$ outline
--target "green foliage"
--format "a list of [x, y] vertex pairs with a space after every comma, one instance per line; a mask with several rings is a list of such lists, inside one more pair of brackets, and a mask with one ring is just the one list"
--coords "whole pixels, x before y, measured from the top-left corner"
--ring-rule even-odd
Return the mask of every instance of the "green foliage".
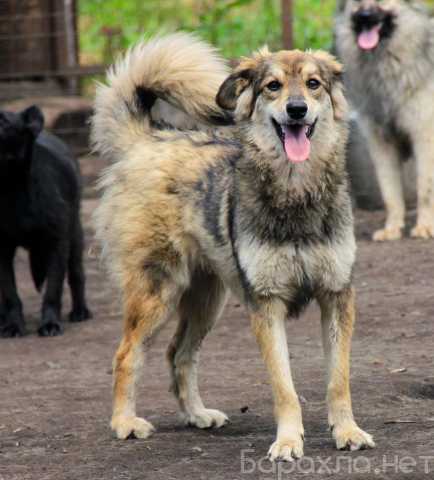
[[[82, 57], [84, 63], [111, 61], [116, 52], [125, 48], [143, 36], [150, 36], [158, 32], [166, 32], [180, 29], [197, 32], [203, 37], [219, 47], [227, 57], [238, 57], [267, 43], [273, 49], [280, 48], [281, 38], [280, 0], [79, 0], [80, 38]], [[331, 32], [335, 0], [294, 0], [294, 30], [296, 46], [300, 48], [326, 48], [330, 47], [332, 37]]]

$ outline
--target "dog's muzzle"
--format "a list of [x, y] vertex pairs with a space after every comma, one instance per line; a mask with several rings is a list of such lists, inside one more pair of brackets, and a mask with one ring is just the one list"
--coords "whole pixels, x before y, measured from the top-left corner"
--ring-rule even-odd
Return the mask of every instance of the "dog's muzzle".
[[367, 9], [358, 9], [352, 16], [353, 27], [357, 40], [358, 47], [362, 50], [367, 51], [374, 50], [379, 44], [383, 37], [389, 36], [393, 28], [391, 13], [386, 12], [379, 8], [371, 8]]

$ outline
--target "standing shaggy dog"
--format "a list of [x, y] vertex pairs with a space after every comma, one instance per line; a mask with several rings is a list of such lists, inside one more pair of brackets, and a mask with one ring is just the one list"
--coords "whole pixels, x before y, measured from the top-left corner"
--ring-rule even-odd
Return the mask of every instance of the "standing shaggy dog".
[[[269, 450], [270, 458], [290, 460], [302, 456], [304, 435], [300, 404], [292, 382], [285, 331], [285, 318], [297, 315], [314, 297], [320, 303], [328, 370], [329, 421], [338, 448], [358, 449], [374, 445], [371, 436], [358, 427], [352, 415], [349, 381], [349, 355], [354, 316], [354, 293], [350, 282], [355, 253], [352, 215], [344, 166], [344, 152], [347, 135], [346, 106], [340, 83], [341, 66], [325, 52], [282, 51], [272, 54], [265, 49], [242, 61], [231, 75], [212, 48], [189, 35], [177, 34], [137, 46], [109, 75], [109, 86], [99, 87], [92, 133], [98, 150], [116, 161], [100, 181], [105, 193], [97, 212], [98, 235], [104, 245], [107, 263], [119, 281], [123, 295], [124, 335], [114, 361], [114, 406], [111, 426], [119, 438], [148, 437], [154, 429], [149, 422], [135, 415], [135, 386], [142, 364], [142, 350], [171, 316], [179, 316], [179, 326], [168, 351], [174, 391], [187, 424], [202, 428], [222, 426], [227, 420], [225, 413], [204, 407], [197, 385], [198, 352], [202, 341], [221, 313], [228, 289], [245, 302], [257, 340], [271, 377], [278, 427], [277, 438]], [[161, 124], [161, 108], [163, 100], [181, 109], [197, 122], [198, 130], [173, 130], [168, 117]], [[218, 128], [205, 127], [226, 118], [231, 111], [235, 125]]]
[[391, 240], [401, 238], [405, 219], [405, 206], [402, 182], [402, 162], [411, 157], [415, 158], [417, 165], [418, 216], [416, 225], [411, 232], [412, 237], [428, 238], [434, 236], [434, 23], [420, 2], [409, 0], [350, 0], [342, 2], [336, 24], [336, 48], [345, 65], [350, 95], [355, 107], [360, 113], [362, 126], [365, 131], [387, 212], [387, 220], [384, 228], [374, 233], [374, 240]]

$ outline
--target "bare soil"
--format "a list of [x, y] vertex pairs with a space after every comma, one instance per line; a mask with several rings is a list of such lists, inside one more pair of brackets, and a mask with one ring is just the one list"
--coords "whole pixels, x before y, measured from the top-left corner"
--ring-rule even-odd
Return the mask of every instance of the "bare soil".
[[[90, 217], [97, 201], [88, 197], [82, 206], [87, 238], [86, 262], [89, 304], [94, 312], [94, 320], [81, 324], [66, 324], [64, 336], [55, 338], [40, 338], [35, 334], [41, 300], [31, 284], [26, 258], [22, 253], [17, 260], [17, 278], [27, 317], [28, 334], [24, 339], [0, 340], [0, 480], [63, 480], [208, 479], [219, 480], [288, 478], [389, 479], [433, 479], [434, 473], [434, 241], [408, 240], [383, 244], [371, 243], [369, 235], [383, 222], [383, 213], [356, 212], [359, 251], [355, 282], [358, 293], [358, 316], [352, 354], [352, 386], [354, 409], [360, 425], [375, 436], [377, 449], [363, 452], [337, 452], [327, 430], [323, 358], [320, 341], [319, 311], [314, 305], [298, 320], [288, 321], [287, 328], [296, 387], [302, 400], [306, 434], [305, 459], [292, 466], [282, 464], [276, 467], [262, 460], [275, 436], [270, 386], [243, 308], [234, 300], [230, 302], [221, 321], [204, 343], [201, 367], [201, 387], [204, 400], [209, 407], [224, 410], [232, 422], [221, 430], [198, 431], [180, 426], [175, 401], [168, 391], [169, 379], [165, 361], [165, 350], [174, 326], [170, 325], [159, 337], [148, 355], [148, 375], [138, 394], [138, 413], [154, 423], [158, 431], [148, 440], [119, 441], [113, 438], [108, 425], [111, 407], [111, 360], [120, 338], [121, 322], [117, 297], [113, 293], [95, 255]], [[69, 306], [69, 294], [65, 294], [65, 317]], [[85, 175], [94, 175], [85, 165]]]

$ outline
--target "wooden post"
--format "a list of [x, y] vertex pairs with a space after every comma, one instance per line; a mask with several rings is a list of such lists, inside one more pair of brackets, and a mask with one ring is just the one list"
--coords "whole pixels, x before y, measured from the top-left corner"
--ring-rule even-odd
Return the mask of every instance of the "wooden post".
[[283, 48], [288, 50], [293, 48], [293, 0], [281, 0], [281, 10], [282, 32], [282, 38]]

